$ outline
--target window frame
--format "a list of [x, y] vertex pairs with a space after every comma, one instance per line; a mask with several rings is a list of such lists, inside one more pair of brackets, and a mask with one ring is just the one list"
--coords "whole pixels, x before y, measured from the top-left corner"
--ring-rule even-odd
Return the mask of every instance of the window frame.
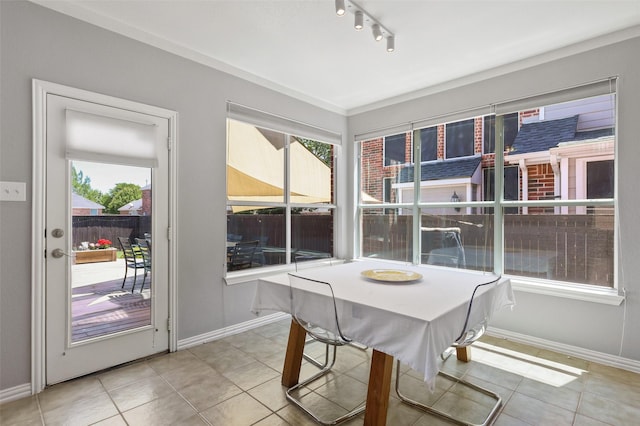
[[[279, 271], [287, 271], [293, 269], [294, 263], [292, 259], [292, 236], [293, 230], [292, 210], [299, 208], [320, 208], [332, 210], [333, 246], [331, 256], [325, 260], [304, 263], [329, 263], [336, 259], [336, 249], [339, 244], [338, 237], [338, 206], [337, 202], [339, 182], [337, 171], [337, 166], [340, 160], [341, 148], [338, 143], [319, 140], [317, 134], [304, 135], [299, 131], [294, 132], [287, 128], [285, 118], [277, 117], [271, 123], [269, 114], [256, 111], [251, 111], [260, 117], [256, 120], [236, 118], [231, 113], [227, 117], [226, 148], [227, 158], [226, 163], [228, 167], [228, 152], [231, 141], [229, 135], [229, 119], [248, 125], [282, 134], [285, 146], [283, 150], [284, 159], [283, 164], [284, 172], [283, 193], [283, 200], [278, 202], [268, 201], [253, 201], [229, 200], [227, 192], [227, 177], [225, 172], [225, 193], [227, 210], [234, 206], [280, 208], [284, 209], [285, 245], [285, 253], [286, 263], [258, 268], [250, 268], [238, 271], [229, 271], [224, 267], [224, 279], [228, 285], [245, 282], [258, 276]], [[311, 140], [333, 146], [331, 176], [332, 203], [300, 203], [291, 201], [291, 140], [296, 137]], [[291, 122], [295, 124], [294, 130], [304, 125], [298, 122]]]
[[[502, 258], [505, 246], [503, 209], [512, 208], [526, 210], [530, 207], [552, 207], [559, 211], [562, 207], [597, 206], [613, 207], [616, 218], [618, 209], [617, 188], [619, 184], [617, 160], [618, 150], [617, 131], [614, 131], [613, 139], [614, 149], [614, 197], [609, 199], [588, 200], [584, 199], [566, 200], [503, 200], [503, 177], [505, 165], [503, 141], [496, 141], [496, 148], [494, 165], [496, 180], [496, 192], [501, 191], [494, 201], [463, 202], [454, 204], [446, 202], [428, 203], [418, 202], [417, 197], [410, 203], [398, 204], [365, 204], [358, 202], [356, 207], [360, 225], [356, 228], [361, 231], [361, 218], [366, 210], [385, 208], [408, 208], [413, 210], [414, 220], [414, 228], [419, 228], [420, 212], [424, 209], [439, 207], [473, 207], [478, 208], [493, 207], [495, 224], [494, 229], [494, 271], [501, 274], [503, 270]], [[514, 288], [527, 292], [614, 305], [618, 305], [625, 299], [620, 286], [620, 272], [618, 268], [618, 251], [619, 227], [616, 223], [614, 227], [613, 248], [614, 275], [611, 287], [602, 287], [592, 284], [585, 284], [515, 276], [509, 276], [514, 284]], [[613, 95], [615, 119], [617, 130], [618, 104], [618, 96], [617, 77], [612, 77], [580, 86], [492, 105], [493, 114], [501, 119], [514, 111], [525, 111], [547, 105], [585, 98], [607, 93]], [[362, 234], [356, 235], [356, 246], [355, 257], [361, 257]], [[444, 121], [446, 114], [421, 120], [421, 123], [436, 124], [435, 119]], [[414, 230], [414, 253], [420, 253], [418, 231]], [[421, 165], [419, 161], [414, 166], [414, 176], [421, 176], [420, 169]], [[362, 162], [358, 162], [357, 185], [362, 185], [360, 173]], [[419, 191], [420, 179], [414, 179], [415, 192]], [[473, 119], [487, 114], [471, 114], [465, 119]], [[461, 122], [460, 112], [450, 114]], [[419, 264], [420, 261], [415, 254], [413, 264]], [[359, 143], [368, 140], [363, 138], [355, 141]], [[480, 110], [470, 108], [467, 112]], [[362, 134], [371, 137], [371, 132]], [[414, 145], [414, 156], [418, 154]]]

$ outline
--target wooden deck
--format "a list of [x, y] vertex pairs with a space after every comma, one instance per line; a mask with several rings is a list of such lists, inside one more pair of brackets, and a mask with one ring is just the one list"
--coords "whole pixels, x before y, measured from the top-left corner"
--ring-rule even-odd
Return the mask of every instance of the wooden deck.
[[72, 343], [109, 334], [136, 328], [151, 324], [151, 298], [149, 289], [151, 284], [150, 274], [145, 281], [144, 290], [140, 294], [140, 288], [142, 281], [142, 277], [137, 277], [135, 293], [131, 293], [133, 277], [128, 277], [123, 289], [121, 279], [114, 280], [73, 288], [72, 305]]

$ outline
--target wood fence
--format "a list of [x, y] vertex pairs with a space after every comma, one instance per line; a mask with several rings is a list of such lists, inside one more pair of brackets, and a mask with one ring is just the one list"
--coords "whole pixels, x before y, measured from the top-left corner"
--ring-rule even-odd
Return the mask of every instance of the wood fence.
[[144, 233], [151, 233], [151, 216], [136, 216], [100, 215], [98, 216], [72, 216], [72, 223], [73, 232], [72, 241], [73, 248], [80, 246], [82, 242], [96, 243], [98, 239], [107, 239], [112, 241], [113, 247], [120, 248], [117, 237], [127, 237], [133, 240], [134, 238], [143, 237]]

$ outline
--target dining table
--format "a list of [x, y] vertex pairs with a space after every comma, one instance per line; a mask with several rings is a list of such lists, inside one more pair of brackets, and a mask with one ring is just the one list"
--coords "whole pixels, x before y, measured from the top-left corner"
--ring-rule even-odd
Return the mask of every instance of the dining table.
[[[394, 357], [422, 374], [426, 383], [433, 389], [438, 370], [438, 357], [461, 337], [465, 325], [486, 324], [497, 310], [516, 304], [510, 280], [490, 273], [427, 265], [419, 265], [377, 260], [357, 260], [346, 263], [305, 269], [293, 274], [331, 284], [338, 311], [338, 319], [343, 333], [354, 341], [369, 347], [372, 351], [364, 425], [385, 425], [386, 419]], [[286, 272], [258, 279], [251, 310], [256, 313], [271, 311], [291, 313], [289, 276]], [[298, 383], [304, 350], [306, 331], [292, 318], [281, 381], [286, 388]], [[305, 319], [320, 327], [330, 327], [322, 313], [305, 312]], [[470, 360], [470, 348], [458, 350], [458, 358], [464, 361]]]

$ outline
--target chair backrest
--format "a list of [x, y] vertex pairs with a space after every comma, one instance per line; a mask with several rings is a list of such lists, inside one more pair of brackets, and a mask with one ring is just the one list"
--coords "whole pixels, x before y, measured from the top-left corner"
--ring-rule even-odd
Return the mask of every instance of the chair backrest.
[[148, 239], [136, 238], [136, 243], [142, 255], [145, 267], [150, 270], [151, 264], [151, 246]]
[[240, 242], [236, 243], [233, 249], [228, 265], [228, 270], [236, 270], [250, 268], [252, 265], [254, 255], [259, 242], [260, 241], [256, 241]]
[[128, 237], [117, 237], [123, 251], [124, 256], [126, 262], [136, 262], [136, 254], [132, 244]]
[[422, 241], [422, 254], [428, 256], [426, 263], [435, 265], [448, 266], [462, 268], [466, 268], [466, 259], [464, 249], [460, 235], [461, 229], [457, 227], [421, 227]]
[[340, 326], [338, 309], [334, 293], [331, 284], [289, 273], [291, 314], [295, 321], [301, 325], [312, 337], [321, 342], [338, 346], [347, 344], [352, 341], [343, 334]]
[[496, 288], [502, 276], [498, 276], [490, 281], [480, 284], [475, 287], [468, 305], [464, 323], [462, 331], [453, 346], [461, 347], [468, 346], [480, 338], [486, 330], [487, 325], [494, 310], [495, 301], [497, 296]]

